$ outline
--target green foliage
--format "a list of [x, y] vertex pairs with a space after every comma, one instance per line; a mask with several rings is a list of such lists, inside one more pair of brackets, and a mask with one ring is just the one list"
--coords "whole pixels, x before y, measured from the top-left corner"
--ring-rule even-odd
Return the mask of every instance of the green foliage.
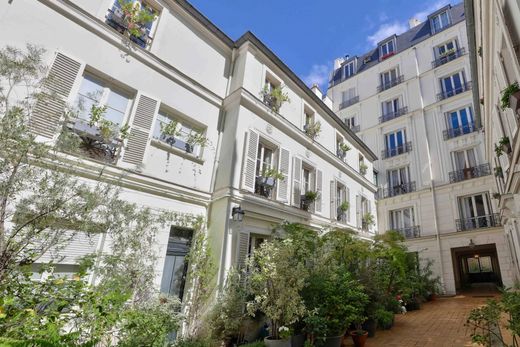
[[215, 343], [216, 342], [206, 338], [195, 338], [191, 337], [193, 338], [180, 338], [176, 340], [173, 346], [176, 347], [215, 347], [219, 345]]
[[364, 224], [366, 224], [367, 227], [369, 227], [375, 224], [375, 219], [372, 213], [368, 212], [369, 213], [365, 213], [362, 217], [362, 220]]
[[393, 322], [394, 316], [394, 312], [385, 310], [386, 309], [380, 308], [375, 311], [374, 318], [376, 319], [378, 326], [383, 327], [389, 326]]
[[351, 148], [347, 143], [343, 142], [342, 141], [339, 145], [339, 149], [345, 153], [351, 150]]
[[127, 28], [127, 33], [132, 36], [140, 38], [146, 33], [145, 29], [145, 25], [155, 20], [156, 16], [155, 12], [151, 11], [147, 8], [141, 9], [135, 2], [126, 0], [118, 0], [119, 4], [124, 15], [124, 18], [123, 18]]
[[346, 212], [348, 210], [350, 206], [349, 202], [345, 201], [340, 204], [339, 208], [342, 212]]
[[164, 136], [176, 137], [180, 135], [181, 133], [179, 129], [177, 129], [178, 125], [177, 121], [172, 120], [165, 125], [164, 123], [160, 123], [160, 128], [161, 134], [166, 135]]
[[368, 168], [368, 166], [363, 162], [362, 161], [359, 165], [359, 171], [361, 174], [362, 175], [366, 175]]
[[262, 172], [262, 177], [270, 177], [274, 179], [283, 181], [285, 178], [285, 177], [282, 172], [274, 168], [264, 168], [264, 170]]
[[94, 126], [98, 127], [100, 135], [105, 142], [110, 142], [119, 137], [124, 140], [128, 135], [129, 126], [127, 124], [119, 128], [119, 126], [111, 121], [106, 119], [105, 116], [107, 110], [107, 106], [103, 105], [96, 105], [92, 105], [89, 113], [90, 117], [88, 123], [89, 126]]
[[503, 176], [503, 170], [501, 166], [496, 166], [494, 169], [494, 173], [495, 177], [499, 177], [502, 178]]
[[501, 93], [500, 105], [502, 110], [504, 110], [510, 106], [509, 103], [510, 96], [514, 94], [519, 91], [520, 91], [520, 87], [518, 83], [519, 82], [514, 82], [514, 83], [505, 88]]
[[307, 124], [306, 123], [305, 130], [306, 134], [313, 139], [314, 139], [319, 136], [319, 135], [321, 131], [321, 123], [318, 121], [313, 121]]
[[290, 99], [287, 93], [283, 91], [284, 86], [282, 85], [277, 86], [271, 89], [266, 85], [260, 93], [264, 100], [270, 107], [274, 112], [279, 112], [280, 109], [284, 102], [290, 102]]
[[311, 203], [315, 201], [316, 201], [319, 196], [319, 193], [315, 191], [310, 191], [310, 190], [306, 192], [305, 191], [304, 197], [307, 203]]
[[204, 147], [210, 144], [209, 140], [201, 133], [196, 131], [191, 131], [187, 138], [186, 142], [191, 145], [199, 145], [200, 147]]
[[265, 347], [265, 346], [264, 342], [260, 341], [256, 341], [256, 342], [249, 343], [242, 345], [239, 346], [241, 347]]

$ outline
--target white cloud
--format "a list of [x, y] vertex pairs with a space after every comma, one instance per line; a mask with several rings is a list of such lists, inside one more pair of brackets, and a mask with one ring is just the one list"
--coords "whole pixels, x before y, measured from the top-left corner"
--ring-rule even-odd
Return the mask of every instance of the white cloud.
[[[376, 46], [378, 42], [394, 34], [398, 35], [408, 30], [408, 21], [403, 22], [396, 21], [390, 22], [382, 23], [374, 34], [367, 37], [367, 41], [371, 44], [372, 47]], [[438, 0], [420, 11], [409, 17], [418, 19], [422, 21], [426, 20], [429, 14], [450, 3], [450, 0]], [[383, 13], [379, 15], [380, 20], [384, 21], [385, 15]]]
[[406, 24], [396, 21], [391, 23], [385, 23], [379, 26], [378, 30], [374, 34], [367, 37], [367, 41], [373, 46], [376, 46], [378, 42], [394, 34], [398, 35], [402, 33], [408, 29]]
[[304, 82], [310, 87], [314, 84], [318, 84], [323, 91], [324, 86], [326, 88], [328, 82], [329, 74], [332, 68], [332, 64], [314, 64], [311, 68], [309, 73], [303, 77]]

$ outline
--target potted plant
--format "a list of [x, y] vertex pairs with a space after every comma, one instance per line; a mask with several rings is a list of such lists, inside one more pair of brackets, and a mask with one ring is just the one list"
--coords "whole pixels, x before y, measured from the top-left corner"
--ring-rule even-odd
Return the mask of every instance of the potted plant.
[[343, 159], [344, 159], [346, 155], [346, 154], [351, 148], [347, 143], [343, 142], [339, 143], [337, 151], [338, 151], [337, 156]]
[[504, 89], [501, 93], [501, 109], [504, 110], [507, 108], [511, 108], [516, 112], [517, 108], [518, 110], [520, 95], [520, 87], [517, 81]]
[[366, 343], [366, 341], [368, 337], [368, 332], [362, 329], [362, 325], [359, 321], [356, 325], [356, 329], [350, 332], [350, 334], [353, 340], [354, 344], [355, 347], [364, 347]]
[[494, 173], [495, 177], [503, 178], [503, 171], [501, 166], [496, 166], [494, 169]]
[[368, 212], [362, 216], [362, 225], [364, 230], [368, 230], [371, 226], [375, 224], [375, 219], [372, 213]]
[[365, 175], [366, 175], [368, 168], [368, 166], [363, 162], [362, 161], [359, 165], [359, 170], [360, 174], [364, 176]]
[[493, 193], [492, 197], [495, 199], [499, 200], [501, 198], [501, 194], [497, 192]]
[[285, 177], [282, 172], [279, 171], [274, 168], [264, 168], [261, 175], [256, 177], [256, 187], [257, 193], [263, 195], [268, 198], [271, 196], [272, 190], [278, 180], [284, 181]]
[[283, 91], [284, 86], [280, 85], [270, 89], [268, 85], [266, 85], [261, 92], [261, 96], [266, 104], [270, 107], [273, 112], [279, 112], [280, 109], [284, 102], [290, 102], [290, 99], [287, 93]]
[[171, 146], [173, 146], [176, 141], [176, 137], [180, 136], [181, 132], [177, 129], [178, 125], [178, 121], [172, 120], [171, 121], [166, 124], [167, 123], [160, 123], [161, 139], [163, 140]]
[[340, 220], [344, 216], [346, 212], [349, 208], [350, 207], [349, 202], [345, 201], [343, 202], [338, 207], [337, 215], [338, 213], [337, 219]]
[[146, 35], [146, 25], [154, 21], [156, 17], [155, 12], [149, 8], [141, 8], [140, 6], [136, 6], [135, 2], [123, 0], [118, 0], [121, 16], [116, 14], [118, 23], [126, 29], [124, 33], [129, 37], [141, 40], [145, 45], [147, 40]]
[[321, 123], [318, 121], [311, 121], [310, 123], [306, 124], [305, 123], [304, 129], [305, 133], [310, 137], [313, 139], [314, 139], [319, 136], [319, 134], [321, 131]]
[[455, 48], [450, 48], [452, 49], [447, 50], [441, 54], [440, 53], [440, 57], [446, 57], [454, 53], [455, 53]]
[[202, 148], [209, 144], [209, 140], [201, 133], [196, 131], [191, 131], [187, 138], [186, 143], [186, 152], [189, 153], [193, 153], [194, 147], [196, 145], [200, 146]]
[[301, 202], [302, 208], [303, 210], [308, 211], [308, 210], [312, 203], [314, 203], [317, 199], [319, 195], [319, 193], [314, 191], [307, 191], [301, 198]]
[[[507, 154], [511, 153], [511, 147], [509, 137], [505, 136], [499, 140], [498, 146], [502, 149], [502, 152], [504, 152]], [[495, 150], [496, 152], [496, 149]]]
[[380, 327], [385, 330], [391, 329], [394, 323], [394, 313], [390, 311], [385, 310], [384, 308], [381, 308], [375, 311], [375, 318], [377, 322], [377, 326]]

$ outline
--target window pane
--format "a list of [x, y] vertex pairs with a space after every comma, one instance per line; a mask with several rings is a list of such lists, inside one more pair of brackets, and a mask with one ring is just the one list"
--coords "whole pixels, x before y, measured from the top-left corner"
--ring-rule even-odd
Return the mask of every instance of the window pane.
[[480, 272], [479, 261], [478, 263], [478, 258], [469, 258], [467, 259], [468, 267], [468, 272], [471, 273], [478, 273]]
[[480, 266], [481, 272], [493, 272], [492, 262], [491, 261], [491, 257], [487, 256], [483, 257], [481, 257], [479, 258], [480, 262]]
[[104, 118], [118, 125], [121, 125], [123, 121], [124, 117], [124, 113], [113, 109], [111, 108], [107, 108]]
[[108, 97], [106, 105], [116, 110], [125, 113], [128, 105], [129, 99], [121, 94], [112, 90], [111, 90]]
[[476, 196], [475, 197], [476, 211], [478, 216], [482, 216], [486, 215], [484, 204], [484, 202], [483, 195], [478, 195]]
[[84, 76], [83, 80], [80, 87], [79, 94], [94, 100], [99, 101], [103, 93], [104, 89], [102, 83], [96, 80], [89, 76]]

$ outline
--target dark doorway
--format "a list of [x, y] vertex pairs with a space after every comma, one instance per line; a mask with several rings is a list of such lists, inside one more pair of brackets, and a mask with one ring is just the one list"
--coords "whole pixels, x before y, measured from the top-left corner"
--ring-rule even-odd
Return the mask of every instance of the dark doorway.
[[502, 282], [495, 244], [488, 244], [484, 245], [474, 245], [466, 247], [452, 248], [451, 250], [454, 269], [456, 289], [458, 291], [489, 283], [501, 286]]

